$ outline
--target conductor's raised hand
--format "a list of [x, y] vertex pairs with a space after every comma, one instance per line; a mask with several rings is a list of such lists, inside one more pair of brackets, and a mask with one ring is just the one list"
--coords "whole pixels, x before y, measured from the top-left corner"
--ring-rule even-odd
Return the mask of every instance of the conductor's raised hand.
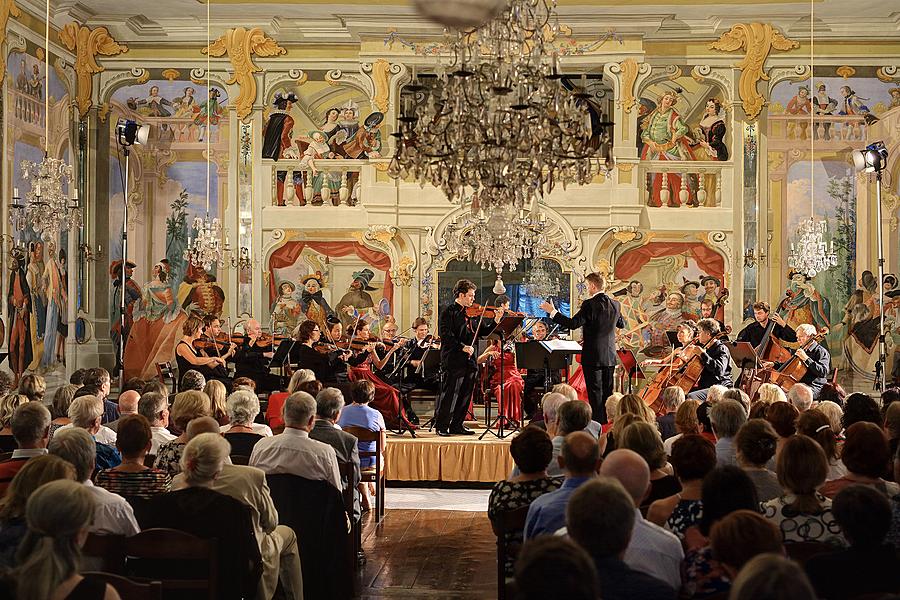
[[552, 301], [546, 300], [540, 304], [539, 308], [549, 314], [555, 310], [555, 307]]

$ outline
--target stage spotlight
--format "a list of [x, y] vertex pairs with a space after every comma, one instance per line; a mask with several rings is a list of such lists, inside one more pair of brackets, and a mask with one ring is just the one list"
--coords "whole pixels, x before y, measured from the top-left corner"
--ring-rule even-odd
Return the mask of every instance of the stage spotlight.
[[142, 145], [146, 144], [149, 138], [150, 126], [145, 124], [141, 125], [132, 120], [123, 119], [119, 119], [116, 126], [116, 133], [119, 144], [123, 146]]
[[857, 172], [865, 172], [869, 173], [882, 171], [887, 166], [888, 151], [885, 145], [881, 140], [868, 145], [864, 150], [854, 150], [851, 154], [854, 166]]

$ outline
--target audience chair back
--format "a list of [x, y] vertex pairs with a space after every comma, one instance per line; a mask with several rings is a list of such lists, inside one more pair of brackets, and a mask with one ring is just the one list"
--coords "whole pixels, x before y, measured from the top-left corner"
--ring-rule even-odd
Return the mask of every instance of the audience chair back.
[[791, 559], [803, 566], [811, 558], [818, 555], [830, 553], [835, 551], [835, 547], [825, 542], [815, 541], [805, 541], [801, 542], [784, 542], [785, 554]]
[[247, 466], [249, 463], [249, 456], [237, 454], [229, 455], [233, 465], [242, 465]]
[[9, 461], [12, 457], [13, 456], [13, 452], [11, 450], [10, 452], [6, 452], [0, 453], [0, 463]]
[[162, 583], [159, 581], [152, 581], [145, 583], [138, 582], [112, 573], [90, 571], [81, 573], [85, 577], [102, 581], [114, 588], [121, 598], [129, 600], [162, 600]]
[[524, 531], [529, 506], [527, 505], [511, 510], [502, 512], [492, 522], [492, 527], [497, 539], [497, 570], [498, 596], [499, 600], [515, 597], [512, 579], [507, 583], [504, 567], [509, 557], [514, 562], [521, 549], [521, 543], [506, 544], [506, 534], [512, 532], [520, 532]]
[[375, 466], [361, 470], [361, 481], [376, 483], [376, 523], [380, 523], [384, 519], [385, 476], [382, 464], [383, 447], [381, 441], [381, 432], [353, 426], [347, 426], [342, 429], [362, 442], [375, 442], [376, 446], [375, 451], [359, 451], [360, 459], [367, 457], [375, 457]]
[[177, 384], [178, 380], [176, 372], [171, 363], [167, 361], [154, 364], [155, 365], [158, 377], [162, 383], [163, 383], [171, 390], [171, 394], [177, 393]]
[[361, 523], [354, 518], [355, 488], [352, 484], [353, 476], [355, 467], [353, 463], [338, 461], [339, 471], [342, 483], [346, 482], [343, 487], [342, 494], [344, 509], [351, 523], [350, 540], [350, 552], [351, 560], [355, 562], [359, 560], [361, 549]]
[[110, 535], [89, 533], [82, 549], [82, 555], [87, 559], [91, 568], [96, 568], [108, 573], [121, 574], [125, 572], [125, 552], [124, 548], [125, 536], [121, 535]]
[[[125, 539], [124, 545], [128, 573], [152, 571], [154, 575], [149, 577], [136, 577], [140, 581], [160, 580], [168, 599], [174, 591], [190, 593], [191, 598], [206, 598], [213, 600], [217, 598], [218, 567], [217, 540], [200, 538], [188, 533], [173, 529], [163, 528], [151, 528]], [[177, 578], [168, 576], [174, 571], [173, 566], [184, 567], [186, 562], [189, 564], [204, 563], [208, 567], [204, 578]], [[160, 578], [159, 573], [165, 573], [168, 577]], [[196, 571], [199, 576], [203, 571]]]

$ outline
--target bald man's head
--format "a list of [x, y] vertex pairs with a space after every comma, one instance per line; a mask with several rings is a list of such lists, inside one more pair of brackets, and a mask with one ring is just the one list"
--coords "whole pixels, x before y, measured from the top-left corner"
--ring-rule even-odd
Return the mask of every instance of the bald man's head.
[[119, 395], [118, 400], [118, 408], [120, 416], [127, 414], [134, 414], [137, 412], [140, 395], [138, 391], [134, 390], [128, 390]]
[[595, 475], [600, 457], [598, 443], [591, 435], [582, 431], [570, 433], [564, 438], [559, 459], [560, 466], [569, 477], [582, 477]]
[[650, 472], [647, 462], [636, 452], [626, 449], [617, 449], [606, 456], [600, 469], [600, 475], [611, 477], [620, 481], [634, 501], [635, 506], [639, 506], [649, 492], [650, 484]]
[[190, 421], [187, 427], [186, 432], [188, 440], [190, 440], [202, 433], [220, 433], [220, 427], [217, 421], [211, 417], [205, 416], [196, 418]]

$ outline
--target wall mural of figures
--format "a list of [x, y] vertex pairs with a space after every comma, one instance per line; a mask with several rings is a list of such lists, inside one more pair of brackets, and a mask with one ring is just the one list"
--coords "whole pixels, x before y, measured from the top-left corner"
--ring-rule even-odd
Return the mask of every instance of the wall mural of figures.
[[[339, 203], [338, 194], [341, 187], [341, 174], [320, 169], [322, 162], [331, 159], [364, 159], [381, 157], [387, 134], [384, 114], [374, 108], [368, 98], [359, 91], [341, 86], [333, 86], [324, 81], [324, 73], [310, 73], [310, 80], [302, 85], [279, 88], [269, 101], [269, 109], [262, 134], [261, 154], [264, 159], [299, 161], [297, 169], [292, 171], [277, 171], [274, 196], [276, 205], [297, 205], [330, 203]], [[359, 172], [350, 172], [347, 187], [354, 191], [358, 185]], [[355, 198], [351, 192], [351, 205], [355, 203]]]
[[666, 355], [670, 345], [666, 332], [675, 331], [678, 324], [686, 320], [696, 321], [707, 316], [723, 320], [729, 292], [723, 278], [725, 267], [723, 256], [699, 241], [677, 240], [655, 240], [641, 246], [626, 250], [616, 259], [614, 272], [615, 282], [610, 291], [620, 302], [626, 325], [619, 338], [622, 346], [637, 353], [641, 352], [650, 358]]
[[[212, 158], [209, 174], [209, 211], [211, 217], [221, 217], [227, 182], [229, 126], [225, 114], [228, 98], [223, 88], [214, 85], [207, 93], [206, 86], [188, 80], [152, 78], [146, 83], [119, 88], [112, 94], [110, 123], [122, 117], [151, 125], [149, 144], [132, 148], [130, 192], [129, 219], [129, 259], [126, 271], [126, 333], [122, 337], [119, 283], [113, 282], [110, 288], [110, 334], [118, 355], [118, 345], [125, 339], [125, 376], [149, 377], [155, 373], [155, 363], [171, 360], [181, 332], [179, 323], [190, 314], [221, 314], [226, 293], [218, 284], [214, 266], [210, 272], [189, 264], [184, 255], [189, 239], [196, 236], [192, 221], [207, 214], [207, 163], [205, 155], [208, 142]], [[112, 154], [109, 173], [110, 207], [110, 278], [116, 278], [121, 272], [122, 229], [124, 190], [120, 166]]]
[[[728, 161], [730, 156], [731, 135], [729, 130], [730, 117], [723, 108], [724, 99], [720, 89], [711, 84], [697, 81], [689, 77], [679, 77], [675, 79], [654, 83], [642, 90], [638, 110], [638, 150], [641, 160], [666, 161]], [[646, 184], [649, 194], [649, 206], [681, 206], [678, 191], [682, 189], [682, 176], [675, 173], [649, 173]], [[687, 174], [688, 205], [715, 206], [715, 182], [712, 177]], [[702, 187], [707, 192], [705, 196], [701, 193], [699, 200], [697, 193]]]

